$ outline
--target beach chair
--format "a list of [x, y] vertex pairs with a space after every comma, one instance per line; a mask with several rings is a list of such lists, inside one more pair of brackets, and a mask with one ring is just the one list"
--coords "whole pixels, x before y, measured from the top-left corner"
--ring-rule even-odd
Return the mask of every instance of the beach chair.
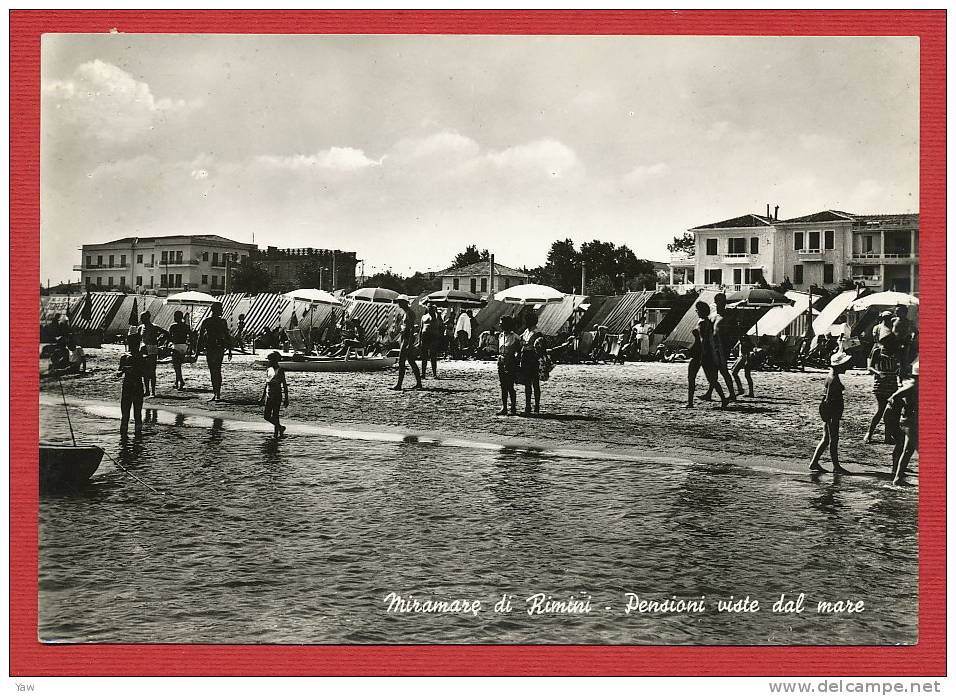
[[605, 340], [605, 353], [613, 362], [624, 361], [620, 357], [623, 335], [608, 335]]
[[309, 351], [300, 329], [290, 329], [285, 331], [294, 352], [301, 353], [308, 353]]

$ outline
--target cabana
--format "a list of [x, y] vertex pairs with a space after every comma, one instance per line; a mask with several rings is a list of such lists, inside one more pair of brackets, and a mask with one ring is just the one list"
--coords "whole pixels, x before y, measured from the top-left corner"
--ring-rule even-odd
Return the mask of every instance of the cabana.
[[606, 316], [603, 321], [603, 325], [607, 326], [608, 334], [623, 334], [629, 331], [634, 318], [642, 314], [647, 304], [654, 295], [656, 291], [639, 291], [625, 293]]
[[[790, 290], [785, 293], [788, 299], [793, 301], [794, 305], [772, 307], [747, 333], [756, 336], [778, 336], [785, 333], [795, 336], [801, 336], [806, 332], [807, 324], [806, 316], [810, 297], [808, 293]], [[815, 294], [813, 305], [818, 304], [824, 296]]]
[[577, 332], [586, 331], [594, 331], [598, 326], [603, 325], [606, 318], [616, 307], [622, 300], [624, 296], [590, 296], [588, 301], [590, 306], [581, 318], [577, 327]]
[[693, 331], [696, 327], [699, 318], [695, 310], [695, 302], [702, 301], [712, 306], [718, 291], [714, 290], [703, 290], [683, 315], [678, 323], [663, 342], [668, 348], [688, 348], [694, 344]]
[[832, 328], [846, 311], [850, 304], [857, 298], [858, 294], [857, 290], [849, 290], [843, 292], [832, 299], [820, 312], [813, 322], [812, 328], [815, 335], [820, 335], [832, 333]]
[[547, 304], [539, 310], [537, 330], [546, 336], [557, 336], [567, 324], [569, 320], [578, 309], [588, 298], [583, 295], [566, 295], [560, 303]]
[[[281, 326], [281, 321], [284, 311], [292, 302], [276, 293], [261, 293], [252, 297], [252, 302], [246, 315], [245, 333], [256, 338], [263, 330], [272, 330]], [[286, 320], [291, 317], [291, 309]], [[242, 304], [237, 303], [237, 308]]]
[[81, 295], [78, 300], [71, 303], [68, 317], [73, 330], [100, 332], [106, 328], [123, 301], [124, 295], [118, 292], [96, 292], [90, 294], [91, 304], [90, 318], [85, 320], [83, 310], [86, 303], [86, 295]]

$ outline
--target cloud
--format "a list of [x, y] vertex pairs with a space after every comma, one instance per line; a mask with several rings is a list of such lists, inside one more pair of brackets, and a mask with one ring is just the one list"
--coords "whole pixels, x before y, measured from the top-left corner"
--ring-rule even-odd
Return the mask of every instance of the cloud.
[[315, 169], [328, 170], [353, 171], [381, 165], [382, 160], [375, 160], [368, 158], [362, 150], [349, 147], [338, 147], [334, 146], [313, 155], [271, 156], [267, 155], [255, 157], [255, 162], [276, 169], [303, 170]]
[[131, 74], [112, 64], [99, 60], [94, 60], [79, 65], [69, 79], [49, 81], [42, 85], [42, 92], [48, 114], [70, 130], [62, 135], [90, 137], [105, 143], [125, 143], [145, 134], [169, 119], [179, 117], [194, 108], [198, 104], [179, 99], [155, 97], [147, 83], [136, 80]]
[[544, 139], [516, 146], [497, 152], [491, 152], [486, 157], [489, 162], [502, 169], [521, 170], [542, 173], [555, 177], [561, 177], [580, 166], [580, 162], [575, 152], [571, 149], [558, 141], [550, 139]]
[[668, 170], [667, 164], [662, 162], [649, 165], [639, 165], [635, 167], [624, 176], [624, 183], [631, 186], [641, 184], [651, 179], [657, 178], [665, 174]]
[[386, 157], [394, 161], [414, 163], [429, 159], [441, 159], [447, 161], [461, 162], [478, 156], [481, 150], [480, 146], [472, 139], [457, 132], [445, 130], [422, 137], [401, 139], [390, 149]]

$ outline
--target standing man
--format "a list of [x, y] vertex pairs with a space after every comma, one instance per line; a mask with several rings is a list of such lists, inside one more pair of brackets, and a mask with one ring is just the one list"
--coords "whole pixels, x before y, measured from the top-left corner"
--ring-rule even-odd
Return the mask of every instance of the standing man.
[[899, 352], [900, 372], [901, 376], [906, 377], [910, 376], [910, 367], [916, 353], [912, 350], [914, 334], [913, 324], [908, 318], [908, 311], [906, 305], [900, 304], [895, 308], [895, 316], [892, 322], [892, 330], [899, 343]]
[[[724, 293], [718, 293], [714, 298], [716, 314], [713, 324], [713, 356], [719, 375], [723, 377], [728, 391], [727, 402], [736, 401], [736, 395], [734, 389], [734, 383], [728, 367], [731, 333], [730, 321], [727, 316], [726, 303], [726, 297]], [[707, 391], [701, 398], [710, 401], [713, 390], [713, 383], [711, 383]]]
[[421, 376], [425, 377], [427, 364], [430, 358], [433, 378], [437, 379], [437, 356], [444, 332], [443, 324], [435, 306], [430, 304], [427, 313], [422, 317], [420, 334], [421, 360]]
[[455, 328], [457, 357], [460, 359], [467, 356], [470, 352], [471, 337], [472, 333], [471, 317], [466, 311], [462, 311], [459, 316]]
[[408, 300], [401, 298], [395, 301], [404, 314], [404, 322], [401, 330], [400, 351], [398, 365], [399, 371], [397, 384], [390, 389], [401, 391], [407, 364], [411, 369], [416, 379], [416, 384], [413, 389], [422, 389], [421, 375], [415, 362], [414, 341], [415, 315], [410, 309]]
[[213, 396], [210, 401], [221, 401], [222, 367], [224, 353], [228, 351], [229, 359], [232, 359], [231, 337], [227, 322], [222, 318], [223, 308], [222, 303], [216, 302], [211, 306], [211, 316], [206, 318], [200, 326], [198, 344], [204, 346], [213, 390]]

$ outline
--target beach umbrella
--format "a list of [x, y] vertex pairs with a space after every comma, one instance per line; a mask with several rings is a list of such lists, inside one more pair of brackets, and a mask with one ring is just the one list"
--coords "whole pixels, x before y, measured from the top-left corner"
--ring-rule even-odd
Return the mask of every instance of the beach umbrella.
[[870, 307], [881, 306], [896, 306], [900, 305], [909, 306], [919, 306], [919, 299], [909, 294], [892, 291], [887, 291], [869, 295], [856, 300], [849, 305], [849, 309], [855, 311], [861, 311]]
[[481, 306], [483, 303], [482, 299], [476, 294], [462, 290], [449, 289], [447, 290], [441, 290], [428, 294], [424, 300], [424, 302], [438, 306], [446, 306], [456, 304], [475, 306]]
[[728, 307], [733, 308], [766, 308], [790, 305], [794, 302], [783, 294], [769, 288], [753, 288], [733, 293], [726, 298]]
[[312, 288], [290, 291], [282, 296], [297, 302], [304, 302], [312, 304], [323, 304], [339, 306], [342, 304], [339, 298], [325, 291]]
[[93, 304], [91, 292], [87, 290], [83, 303], [81, 314], [81, 319], [92, 323], [92, 308]]
[[372, 288], [361, 288], [348, 294], [347, 297], [355, 301], [377, 303], [392, 303], [400, 297], [400, 293], [386, 288], [378, 287]]
[[494, 295], [494, 299], [501, 302], [526, 306], [560, 303], [564, 300], [564, 294], [557, 290], [548, 286], [533, 284], [522, 284], [503, 290]]
[[168, 296], [165, 301], [169, 303], [191, 305], [210, 305], [219, 301], [216, 297], [197, 291], [186, 291]]

